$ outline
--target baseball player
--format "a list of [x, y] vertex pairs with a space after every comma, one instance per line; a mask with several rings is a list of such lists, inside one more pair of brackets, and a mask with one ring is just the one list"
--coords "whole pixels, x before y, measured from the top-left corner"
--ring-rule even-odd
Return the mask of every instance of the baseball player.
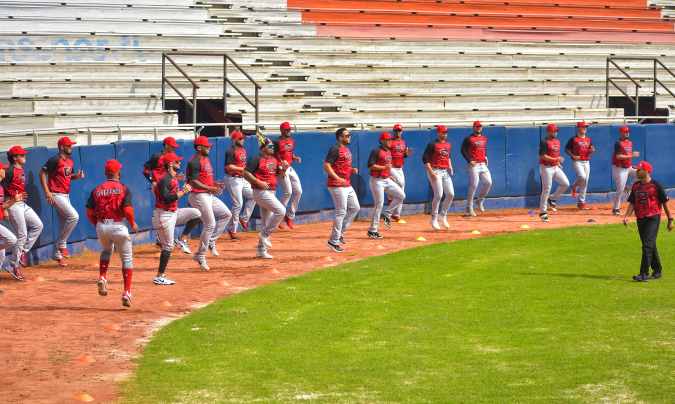
[[35, 243], [43, 230], [43, 224], [39, 217], [31, 207], [27, 205], [26, 201], [27, 197], [25, 189], [25, 175], [24, 168], [27, 152], [20, 146], [13, 146], [8, 150], [7, 155], [10, 163], [2, 183], [6, 197], [16, 200], [7, 210], [9, 221], [14, 229], [17, 237], [17, 241], [13, 250], [12, 264], [14, 267], [23, 266], [28, 266], [28, 253]]
[[164, 154], [161, 161], [164, 166], [165, 173], [159, 180], [154, 188], [155, 198], [155, 207], [152, 219], [152, 223], [162, 245], [157, 276], [153, 279], [153, 283], [160, 285], [174, 285], [174, 281], [167, 278], [165, 273], [174, 245], [174, 233], [176, 225], [184, 225], [191, 230], [200, 222], [201, 215], [198, 209], [192, 208], [178, 208], [178, 200], [189, 193], [192, 188], [188, 183], [180, 189], [177, 174], [182, 158], [170, 152]]
[[175, 153], [179, 146], [175, 138], [173, 137], [166, 137], [163, 141], [163, 150], [159, 153], [154, 153], [144, 165], [143, 175], [152, 184], [156, 183], [163, 175], [165, 171], [165, 166], [160, 161], [163, 155], [169, 153]]
[[616, 192], [614, 196], [612, 213], [617, 216], [620, 215], [622, 200], [624, 196], [627, 182], [629, 178], [634, 180], [636, 175], [636, 171], [632, 166], [632, 157], [639, 157], [639, 152], [633, 150], [632, 142], [629, 138], [630, 134], [630, 130], [628, 126], [623, 126], [619, 128], [620, 138], [615, 144], [612, 160], [612, 177], [616, 188]]
[[586, 199], [588, 186], [590, 175], [590, 159], [595, 150], [595, 148], [590, 137], [587, 136], [587, 127], [589, 126], [586, 122], [582, 121], [577, 123], [577, 134], [569, 140], [566, 146], [566, 152], [573, 160], [572, 164], [576, 174], [575, 182], [572, 185], [572, 198], [578, 198], [577, 207], [582, 210], [587, 210]]
[[[284, 170], [279, 173], [278, 182], [282, 191], [282, 195], [280, 200], [284, 207], [287, 207], [286, 213], [284, 221], [289, 229], [293, 229], [293, 222], [302, 193], [302, 188], [300, 180], [292, 165], [294, 162], [301, 163], [302, 158], [294, 153], [295, 147], [295, 141], [291, 136], [292, 129], [290, 122], [283, 122], [280, 126], [281, 135], [275, 143], [276, 153], [277, 159], [284, 164]], [[290, 206], [287, 204], [290, 200]]]
[[247, 154], [244, 144], [244, 136], [242, 132], [235, 130], [230, 134], [232, 145], [225, 155], [225, 162], [226, 182], [232, 201], [232, 215], [228, 227], [228, 232], [232, 240], [237, 240], [238, 227], [240, 224], [244, 231], [248, 231], [248, 223], [252, 214], [255, 204], [253, 197], [253, 192], [250, 183], [243, 178], [243, 173], [247, 163]]
[[99, 296], [107, 296], [107, 272], [113, 248], [119, 253], [122, 264], [124, 291], [122, 297], [122, 306], [131, 307], [131, 288], [133, 269], [132, 244], [131, 237], [127, 228], [123, 222], [125, 217], [133, 233], [138, 230], [132, 205], [131, 194], [127, 186], [120, 182], [120, 172], [122, 165], [119, 161], [112, 159], [105, 162], [104, 169], [107, 180], [100, 184], [91, 192], [86, 206], [88, 219], [96, 228], [97, 237], [102, 248], [99, 264], [99, 279], [97, 283]]
[[[374, 205], [371, 220], [371, 224], [367, 233], [368, 237], [372, 239], [380, 239], [384, 237], [378, 231], [380, 218], [382, 218], [386, 228], [391, 228], [391, 217], [394, 212], [398, 212], [399, 207], [405, 198], [405, 194], [402, 188], [390, 178], [390, 172], [392, 165], [392, 157], [390, 147], [390, 143], [393, 138], [388, 132], [383, 132], [380, 136], [380, 146], [371, 152], [368, 161], [368, 165], [371, 177], [369, 183], [373, 198]], [[386, 211], [382, 214], [385, 194], [391, 197], [392, 201], [389, 205]]]
[[[564, 159], [560, 154], [561, 147], [560, 141], [557, 137], [558, 129], [557, 125], [550, 123], [547, 127], [547, 137], [540, 142], [539, 153], [540, 164], [539, 167], [541, 181], [540, 210], [539, 215], [542, 221], [549, 222], [548, 209], [556, 212], [557, 206], [557, 202], [569, 186], [569, 181], [562, 168], [562, 164]], [[551, 197], [551, 191], [554, 180], [558, 185], [556, 192]]]
[[[441, 230], [438, 221], [439, 217], [444, 228], [449, 229], [449, 224], [447, 220], [447, 213], [454, 197], [454, 186], [451, 178], [454, 174], [454, 170], [451, 159], [451, 145], [447, 140], [447, 128], [442, 125], [437, 125], [437, 139], [428, 144], [422, 157], [428, 178], [434, 194], [431, 207], [431, 225], [434, 230]], [[441, 206], [441, 201], [445, 194], [445, 198]]]
[[656, 243], [660, 225], [662, 208], [668, 218], [667, 227], [669, 231], [673, 231], [673, 219], [667, 203], [668, 198], [662, 186], [651, 178], [653, 170], [651, 164], [643, 160], [636, 167], [638, 181], [634, 183], [628, 199], [629, 205], [622, 222], [627, 225], [629, 216], [634, 212], [637, 219], [637, 224], [642, 246], [642, 255], [640, 273], [632, 277], [636, 281], [643, 282], [648, 280], [650, 267], [652, 270], [651, 279], [659, 279], [662, 275], [662, 267]]
[[324, 170], [328, 176], [327, 181], [327, 186], [333, 200], [335, 209], [335, 217], [330, 237], [327, 243], [329, 248], [338, 253], [345, 251], [342, 245], [345, 244], [344, 234], [358, 214], [360, 207], [357, 195], [351, 184], [351, 174], [358, 174], [358, 169], [352, 166], [352, 155], [349, 146], [351, 139], [351, 133], [345, 128], [341, 128], [336, 131], [336, 144], [330, 148], [324, 161]]
[[[0, 268], [3, 268], [3, 264], [5, 263], [6, 251], [9, 250], [13, 250], [17, 240], [16, 236], [6, 227], [0, 223]], [[5, 199], [4, 194], [4, 188], [0, 186], [0, 221], [5, 221], [5, 212], [13, 203], [20, 201], [23, 196], [20, 194], [16, 194], [14, 198]], [[10, 264], [6, 269], [15, 279], [20, 280], [24, 279], [20, 266], [14, 266]], [[5, 170], [9, 167], [8, 166], [0, 162], [0, 182], [5, 178]]]
[[231, 217], [231, 213], [227, 206], [216, 196], [222, 193], [223, 185], [215, 181], [213, 170], [209, 157], [211, 146], [207, 137], [198, 135], [194, 142], [196, 153], [189, 162], [187, 168], [187, 178], [192, 190], [188, 198], [190, 206], [199, 210], [201, 214], [202, 228], [199, 247], [193, 258], [204, 272], [209, 270], [205, 255], [208, 249], [214, 257], [219, 255], [216, 246], [216, 241], [223, 232]]
[[268, 139], [264, 139], [260, 146], [260, 154], [248, 161], [247, 166], [243, 174], [246, 180], [250, 182], [253, 188], [253, 197], [260, 208], [262, 225], [259, 236], [259, 242], [257, 248], [257, 258], [271, 259], [274, 257], [267, 252], [273, 246], [269, 239], [272, 233], [280, 224], [286, 214], [286, 210], [284, 206], [276, 197], [275, 192], [278, 174], [285, 168], [275, 155], [275, 146], [273, 142]]
[[476, 215], [474, 208], [474, 198], [479, 186], [480, 188], [477, 199], [479, 211], [484, 212], [485, 210], [484, 204], [485, 198], [491, 189], [492, 183], [491, 175], [488, 168], [487, 147], [488, 139], [482, 133], [482, 125], [480, 121], [473, 122], [473, 133], [464, 139], [461, 150], [463, 156], [468, 164], [469, 182], [467, 196], [467, 204], [465, 214], [466, 217], [475, 217]]
[[[405, 177], [403, 168], [406, 158], [410, 155], [411, 151], [407, 146], [403, 138], [402, 139], [403, 128], [401, 124], [395, 124], [393, 127], [393, 138], [391, 142], [392, 167], [390, 171], [391, 178], [401, 189], [405, 191]], [[400, 220], [403, 203], [398, 207], [397, 211], [392, 213], [391, 219], [396, 222]]]
[[40, 172], [40, 181], [48, 203], [54, 207], [59, 216], [61, 228], [58, 236], [56, 240], [56, 247], [53, 258], [58, 262], [60, 266], [67, 266], [66, 259], [70, 257], [67, 247], [67, 242], [69, 237], [77, 225], [79, 220], [79, 214], [72, 205], [70, 201], [70, 190], [71, 180], [75, 180], [84, 178], [84, 172], [81, 170], [74, 172], [74, 164], [71, 157], [72, 153], [72, 147], [77, 143], [66, 137], [62, 137], [57, 141], [58, 149], [58, 154], [49, 159], [42, 168]]

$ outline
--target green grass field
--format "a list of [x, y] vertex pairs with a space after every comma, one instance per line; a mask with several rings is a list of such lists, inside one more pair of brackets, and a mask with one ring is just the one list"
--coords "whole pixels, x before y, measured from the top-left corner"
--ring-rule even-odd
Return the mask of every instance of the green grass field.
[[675, 235], [662, 231], [659, 241], [665, 274], [663, 279], [642, 284], [631, 282], [631, 276], [639, 271], [640, 247], [634, 223], [629, 231], [619, 226], [598, 226], [522, 233], [422, 247], [313, 273], [224, 299], [167, 326], [147, 346], [136, 374], [124, 387], [124, 402], [282, 402], [303, 401], [326, 402], [630, 402], [671, 403], [675, 401], [675, 270]]

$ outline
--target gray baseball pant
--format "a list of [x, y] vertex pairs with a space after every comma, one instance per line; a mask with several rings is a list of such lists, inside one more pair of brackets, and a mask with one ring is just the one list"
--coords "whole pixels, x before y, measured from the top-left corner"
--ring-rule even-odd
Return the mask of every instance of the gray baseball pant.
[[328, 188], [334, 203], [335, 216], [330, 238], [331, 243], [337, 244], [341, 238], [356, 218], [360, 210], [360, 206], [357, 195], [352, 186], [346, 187], [330, 187]]
[[197, 208], [180, 208], [175, 211], [169, 211], [162, 209], [155, 208], [153, 212], [152, 223], [162, 247], [161, 247], [163, 251], [172, 251], [174, 247], [174, 237], [175, 227], [178, 226], [185, 225], [188, 221], [200, 218], [201, 214]]
[[30, 251], [40, 235], [43, 229], [43, 223], [33, 209], [24, 202], [17, 202], [8, 208], [8, 219], [15, 231], [17, 237], [17, 241], [13, 250], [13, 264], [19, 265], [20, 256], [25, 252]]
[[[446, 217], [450, 206], [454, 198], [454, 186], [450, 174], [449, 169], [432, 169], [432, 170], [436, 177], [432, 179], [427, 172], [427, 175], [434, 194], [431, 207], [431, 212], [432, 220], [438, 220], [439, 217]], [[441, 201], [445, 195], [442, 205]]]
[[[548, 200], [551, 199], [555, 201], [558, 201], [562, 195], [569, 187], [569, 181], [563, 170], [559, 165], [555, 166], [548, 166], [540, 164], [539, 168], [541, 181], [540, 210], [541, 213], [546, 213], [548, 208]], [[558, 185], [556, 192], [551, 196], [552, 185], [553, 185], [554, 180]]]
[[469, 177], [469, 181], [467, 195], [467, 211], [473, 211], [474, 207], [474, 199], [479, 186], [480, 190], [478, 193], [478, 199], [482, 199], [486, 197], [492, 186], [492, 181], [491, 174], [486, 163], [479, 163], [475, 165], [468, 164], [467, 168]]
[[405, 198], [405, 194], [399, 185], [394, 182], [391, 178], [383, 178], [371, 177], [369, 183], [374, 203], [370, 226], [369, 229], [370, 232], [378, 232], [380, 217], [382, 214], [385, 194], [386, 194], [393, 199], [384, 213], [386, 217], [391, 217], [392, 213], [396, 211], [403, 202]]
[[612, 177], [615, 185], [616, 191], [613, 200], [613, 209], [618, 210], [621, 208], [621, 204], [627, 199], [625, 192], [627, 183], [630, 177], [634, 182], [636, 178], [636, 170], [632, 167], [625, 168], [612, 165]]
[[[405, 193], [405, 177], [403, 168], [392, 167], [390, 171], [390, 177]], [[400, 217], [402, 212], [403, 204], [401, 204], [396, 211], [392, 212], [393, 215]]]
[[238, 232], [239, 222], [240, 219], [246, 222], [249, 221], [256, 204], [255, 200], [253, 198], [253, 192], [250, 183], [242, 177], [236, 177], [228, 176], [227, 179], [228, 193], [229, 191], [232, 201], [232, 207], [231, 211], [232, 215], [227, 228], [234, 233]]
[[79, 220], [79, 215], [75, 209], [71, 204], [69, 194], [55, 193], [53, 194], [54, 202], [54, 207], [58, 214], [60, 219], [60, 230], [59, 235], [56, 241], [56, 245], [55, 258], [62, 258], [59, 249], [66, 248], [68, 239], [77, 225]]
[[[260, 234], [262, 238], [268, 238], [276, 230], [286, 214], [286, 209], [276, 197], [274, 190], [267, 190], [253, 189], [253, 196], [260, 209], [261, 217], [261, 227]], [[266, 250], [261, 240], [258, 245], [258, 249], [262, 251]]]
[[[277, 177], [279, 186], [282, 192], [280, 201], [284, 207], [287, 207], [286, 216], [291, 219], [294, 219], [302, 193], [302, 187], [299, 177], [292, 166], [287, 168], [284, 174]], [[290, 201], [290, 205], [288, 205], [289, 199]]]
[[100, 258], [104, 261], [109, 261], [112, 254], [113, 248], [118, 252], [121, 260], [123, 269], [133, 268], [133, 264], [132, 241], [128, 229], [124, 223], [111, 220], [104, 220], [97, 223], [96, 228], [97, 237], [102, 248]]
[[571, 162], [576, 173], [576, 178], [573, 186], [577, 188], [578, 196], [578, 202], [585, 203], [586, 199], [588, 186], [590, 177], [590, 161], [577, 161], [579, 160]]
[[201, 213], [202, 227], [202, 231], [200, 237], [200, 243], [196, 256], [204, 256], [210, 244], [215, 243], [218, 238], [225, 230], [225, 228], [231, 217], [231, 212], [223, 202], [214, 195], [207, 193], [196, 193], [192, 192], [189, 196], [188, 200], [191, 207], [196, 208]]

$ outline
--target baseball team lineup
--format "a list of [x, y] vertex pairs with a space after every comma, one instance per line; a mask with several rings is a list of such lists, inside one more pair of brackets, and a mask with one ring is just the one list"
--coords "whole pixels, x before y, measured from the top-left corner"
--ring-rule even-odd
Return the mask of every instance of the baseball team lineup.
[[[188, 158], [176, 154], [180, 144], [172, 137], [164, 138], [162, 151], [153, 155], [144, 165], [143, 174], [150, 184], [154, 202], [151, 223], [161, 249], [154, 283], [160, 286], [176, 284], [166, 274], [174, 248], [191, 257], [203, 272], [211, 270], [206, 256], [220, 257], [216, 242], [226, 231], [232, 241], [239, 241], [239, 231], [248, 231], [255, 205], [260, 211], [255, 259], [271, 260], [272, 234], [283, 225], [291, 231], [302, 195], [301, 179], [293, 166], [302, 163], [302, 157], [296, 154], [296, 143], [290, 122], [282, 122], [278, 139], [259, 137], [259, 154], [250, 157], [244, 145], [245, 135], [237, 129], [230, 133], [231, 146], [224, 155], [225, 177], [221, 180], [216, 179], [210, 156], [212, 145], [206, 136], [198, 136], [193, 140], [194, 154]], [[646, 160], [634, 165], [632, 160], [641, 156], [633, 150], [629, 126], [621, 126], [612, 152], [612, 176], [616, 189], [612, 201], [612, 215], [622, 216], [622, 204], [628, 202], [623, 221], [635, 212], [642, 245], [642, 260], [639, 274], [632, 278], [637, 281], [661, 278], [662, 268], [656, 244], [661, 214], [665, 211], [668, 231], [673, 229], [673, 221], [665, 191], [652, 177], [652, 166]], [[101, 248], [97, 286], [99, 295], [108, 296], [108, 268], [114, 251], [121, 259], [123, 284], [122, 304], [130, 308], [132, 299], [133, 253], [131, 233], [138, 231], [130, 190], [123, 182], [123, 165], [112, 158], [104, 163], [105, 180], [87, 194], [86, 216], [94, 227]], [[550, 221], [563, 194], [570, 190], [579, 210], [589, 210], [586, 202], [592, 159], [596, 149], [587, 133], [588, 123], [576, 123], [576, 133], [563, 148], [557, 136], [559, 129], [555, 124], [546, 125], [546, 136], [539, 143], [538, 154], [541, 188], [538, 217], [544, 222]], [[44, 228], [39, 216], [27, 203], [25, 167], [29, 152], [19, 145], [7, 150], [8, 166], [0, 162], [0, 221], [0, 266], [16, 280], [25, 280], [22, 268], [29, 266], [28, 255]], [[390, 131], [379, 134], [379, 143], [368, 156], [369, 188], [374, 202], [366, 237], [376, 240], [384, 239], [379, 226], [389, 229], [397, 222], [404, 223], [401, 214], [406, 196], [404, 166], [412, 163], [413, 150], [406, 145], [403, 126], [397, 123]], [[321, 167], [326, 175], [326, 187], [334, 204], [334, 218], [326, 245], [332, 252], [342, 253], [347, 245], [346, 233], [361, 210], [358, 195], [351, 183], [351, 176], [359, 173], [353, 165], [350, 130], [341, 127], [335, 133], [336, 142], [327, 152]], [[59, 218], [59, 227], [52, 256], [59, 266], [66, 267], [70, 256], [67, 241], [80, 219], [70, 200], [71, 181], [86, 178], [82, 169], [76, 170], [71, 156], [76, 143], [67, 136], [57, 141], [58, 153], [46, 161], [40, 170], [39, 179], [47, 203], [53, 206]], [[432, 191], [430, 227], [435, 231], [449, 230], [448, 212], [455, 196], [453, 178], [457, 173], [451, 157], [452, 146], [446, 126], [436, 125], [436, 138], [427, 145], [419, 157]], [[464, 217], [473, 218], [486, 210], [485, 203], [492, 186], [488, 155], [488, 137], [484, 135], [482, 122], [476, 121], [460, 146], [468, 182]], [[563, 169], [563, 151], [572, 161], [575, 177], [571, 184]], [[194, 255], [189, 244], [190, 234], [201, 224], [201, 230]], [[233, 202], [229, 208], [219, 196], [226, 191]], [[179, 207], [180, 198], [187, 198], [187, 207]], [[183, 174], [181, 170], [183, 160], [187, 161]], [[178, 236], [175, 229], [182, 226]]]

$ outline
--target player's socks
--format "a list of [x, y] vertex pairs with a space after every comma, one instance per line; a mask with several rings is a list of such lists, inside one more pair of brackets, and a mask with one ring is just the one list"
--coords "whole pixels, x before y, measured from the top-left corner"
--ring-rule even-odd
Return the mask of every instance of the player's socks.
[[99, 274], [101, 278], [107, 278], [107, 272], [109, 264], [109, 260], [105, 260], [101, 259], [99, 263]]
[[160, 254], [160, 259], [159, 263], [158, 274], [164, 274], [167, 266], [170, 259], [171, 253], [171, 251], [162, 250]]
[[182, 237], [189, 237], [189, 236], [197, 225], [201, 222], [201, 218], [196, 218], [187, 222], [182, 233]]
[[131, 284], [132, 280], [133, 268], [122, 268], [124, 283], [124, 289], [125, 293], [129, 293], [130, 295]]

